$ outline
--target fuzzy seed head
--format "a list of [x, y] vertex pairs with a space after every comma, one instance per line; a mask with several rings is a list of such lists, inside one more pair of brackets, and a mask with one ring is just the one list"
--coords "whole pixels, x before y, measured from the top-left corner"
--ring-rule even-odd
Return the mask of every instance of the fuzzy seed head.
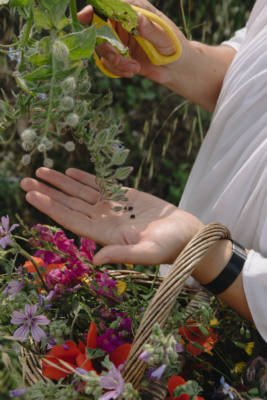
[[30, 129], [26, 129], [26, 131], [25, 129], [21, 135], [21, 139], [24, 141], [29, 141], [31, 142], [35, 140], [36, 136], [36, 132], [34, 130]]
[[70, 77], [67, 78], [62, 82], [61, 86], [64, 93], [67, 94], [72, 92], [76, 89], [76, 85], [75, 78], [70, 76]]
[[91, 84], [88, 80], [87, 82], [84, 82], [80, 85], [78, 90], [81, 95], [83, 95], [87, 93], [90, 89], [91, 88]]
[[52, 159], [48, 158], [47, 157], [44, 161], [44, 166], [48, 168], [52, 168], [54, 163]]
[[71, 113], [67, 115], [66, 119], [65, 119], [67, 124], [74, 128], [78, 125], [79, 121], [79, 117], [78, 115], [74, 113]]
[[37, 148], [37, 149], [39, 152], [43, 152], [46, 151], [46, 147], [44, 143], [40, 143]]
[[66, 45], [61, 41], [56, 41], [53, 45], [53, 56], [57, 59], [55, 60], [59, 61], [66, 63], [68, 61], [69, 51]]
[[22, 148], [26, 151], [30, 151], [33, 147], [33, 142], [32, 142], [28, 140], [27, 141], [23, 141], [22, 144]]
[[74, 106], [74, 101], [72, 97], [68, 96], [64, 97], [60, 102], [60, 107], [64, 110], [72, 110]]
[[75, 150], [75, 146], [74, 142], [70, 141], [69, 141], [65, 143], [65, 149], [70, 152]]
[[28, 154], [26, 154], [22, 157], [21, 161], [23, 165], [28, 165], [31, 161], [31, 156]]

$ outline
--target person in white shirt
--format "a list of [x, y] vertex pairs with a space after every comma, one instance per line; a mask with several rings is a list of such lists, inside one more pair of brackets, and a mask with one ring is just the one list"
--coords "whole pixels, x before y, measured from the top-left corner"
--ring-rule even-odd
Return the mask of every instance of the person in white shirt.
[[[153, 196], [129, 189], [129, 205], [134, 207], [135, 219], [130, 219], [128, 213], [116, 214], [110, 211], [106, 203], [99, 202], [100, 196], [92, 175], [73, 169], [66, 170], [66, 175], [43, 168], [37, 170], [37, 176], [61, 190], [53, 189], [33, 179], [25, 178], [20, 185], [28, 193], [26, 197], [30, 203], [76, 234], [87, 237], [104, 246], [95, 256], [93, 261], [95, 265], [111, 262], [153, 265], [160, 263], [172, 263], [190, 240], [208, 223], [219, 222], [228, 227], [234, 239], [246, 248], [247, 257], [241, 273], [224, 292], [220, 294], [220, 298], [245, 317], [254, 322], [263, 338], [267, 341], [267, 313], [265, 305], [267, 297], [267, 197], [267, 3], [263, 0], [257, 0], [245, 28], [237, 32], [234, 38], [217, 47], [212, 47], [196, 42], [187, 41], [179, 29], [165, 16], [145, 0], [127, 0], [132, 4], [156, 13], [169, 24], [181, 42], [183, 51], [179, 60], [164, 66], [153, 66], [135, 40], [118, 25], [116, 29], [125, 44], [129, 46], [131, 59], [121, 57], [119, 53], [106, 42], [97, 49], [106, 67], [115, 74], [126, 78], [137, 73], [166, 86], [214, 114], [211, 124], [187, 183], [182, 199], [178, 208]], [[233, 248], [231, 241], [222, 240], [217, 242], [196, 268], [192, 275], [201, 284], [208, 284], [223, 272], [232, 256]], [[163, 55], [171, 55], [174, 51], [173, 43], [160, 27], [139, 14], [139, 32], [141, 36], [151, 41]], [[79, 15], [81, 22], [90, 22], [94, 10], [88, 5]]]

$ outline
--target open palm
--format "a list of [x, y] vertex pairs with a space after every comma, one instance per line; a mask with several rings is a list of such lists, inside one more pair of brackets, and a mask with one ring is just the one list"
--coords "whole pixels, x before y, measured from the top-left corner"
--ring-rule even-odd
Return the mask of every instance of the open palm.
[[[125, 205], [134, 209], [130, 211], [116, 213], [110, 209], [107, 202], [100, 202], [100, 195], [94, 176], [76, 169], [68, 169], [64, 175], [56, 171], [44, 168], [39, 168], [36, 173], [37, 177], [47, 182], [57, 188], [57, 190], [31, 178], [22, 179], [21, 188], [28, 192], [26, 198], [28, 202], [46, 214], [62, 226], [78, 235], [88, 238], [104, 246], [95, 256], [93, 262], [98, 265], [110, 262], [115, 263], [127, 263], [149, 265], [155, 265], [161, 263], [172, 263], [178, 255], [192, 238], [203, 226], [197, 218], [154, 196], [132, 189], [128, 191], [129, 202]], [[136, 218], [129, 218], [133, 213]]]

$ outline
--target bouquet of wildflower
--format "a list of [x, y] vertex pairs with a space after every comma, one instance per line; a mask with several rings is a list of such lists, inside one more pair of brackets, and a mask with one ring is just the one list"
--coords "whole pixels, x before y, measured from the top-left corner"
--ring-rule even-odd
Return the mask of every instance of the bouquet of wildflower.
[[[23, 236], [16, 236], [13, 231], [19, 227], [18, 223], [9, 227], [9, 216], [1, 218], [2, 224], [0, 229], [1, 261], [6, 264], [6, 274], [0, 276], [0, 331], [3, 339], [17, 341], [23, 350], [22, 367], [24, 378], [24, 387], [10, 391], [11, 397], [25, 395], [30, 399], [42, 400], [55, 399], [81, 399], [86, 398], [98, 400], [121, 399], [153, 399], [150, 389], [156, 381], [165, 388], [166, 398], [180, 400], [217, 398], [222, 399], [233, 398], [248, 399], [258, 397], [267, 400], [265, 346], [255, 328], [216, 298], [212, 298], [208, 302], [181, 293], [163, 328], [155, 323], [152, 334], [138, 357], [148, 365], [138, 390], [123, 379], [123, 369], [140, 323], [155, 293], [156, 274], [152, 284], [146, 285], [137, 281], [129, 274], [125, 275], [125, 279], [115, 280], [111, 266], [94, 267], [92, 260], [96, 246], [92, 241], [82, 237], [80, 248], [76, 247], [73, 239], [67, 239], [63, 231], [55, 227], [49, 227], [38, 224], [29, 229], [18, 216], [19, 223], [24, 229]], [[35, 385], [27, 377], [27, 357], [31, 354], [42, 363], [41, 378]], [[4, 353], [5, 366], [11, 363], [7, 348]], [[19, 244], [25, 242], [33, 248], [29, 253]], [[17, 266], [18, 254], [26, 258], [24, 263]]]

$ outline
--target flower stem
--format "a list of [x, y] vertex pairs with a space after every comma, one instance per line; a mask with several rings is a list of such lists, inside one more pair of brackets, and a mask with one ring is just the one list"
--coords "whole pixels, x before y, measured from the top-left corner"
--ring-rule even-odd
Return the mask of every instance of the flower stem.
[[78, 23], [79, 21], [77, 16], [76, 1], [74, 0], [70, 0], [69, 7], [70, 5], [70, 11], [72, 19], [73, 24], [74, 23]]
[[28, 259], [33, 265], [42, 283], [44, 287], [48, 294], [49, 291], [47, 286], [43, 279], [42, 275], [39, 270], [37, 263], [35, 261], [25, 250], [21, 249], [20, 252], [20, 253]]
[[2, 145], [5, 145], [11, 142], [13, 139], [15, 135], [17, 127], [18, 120], [16, 120], [13, 132], [10, 138], [6, 141], [5, 142], [1, 142]]
[[[32, 18], [30, 16], [29, 19], [27, 21], [25, 29], [22, 40], [25, 49], [26, 45], [27, 46], [33, 22]], [[21, 71], [25, 71], [24, 54], [24, 50], [22, 50], [21, 55]]]

